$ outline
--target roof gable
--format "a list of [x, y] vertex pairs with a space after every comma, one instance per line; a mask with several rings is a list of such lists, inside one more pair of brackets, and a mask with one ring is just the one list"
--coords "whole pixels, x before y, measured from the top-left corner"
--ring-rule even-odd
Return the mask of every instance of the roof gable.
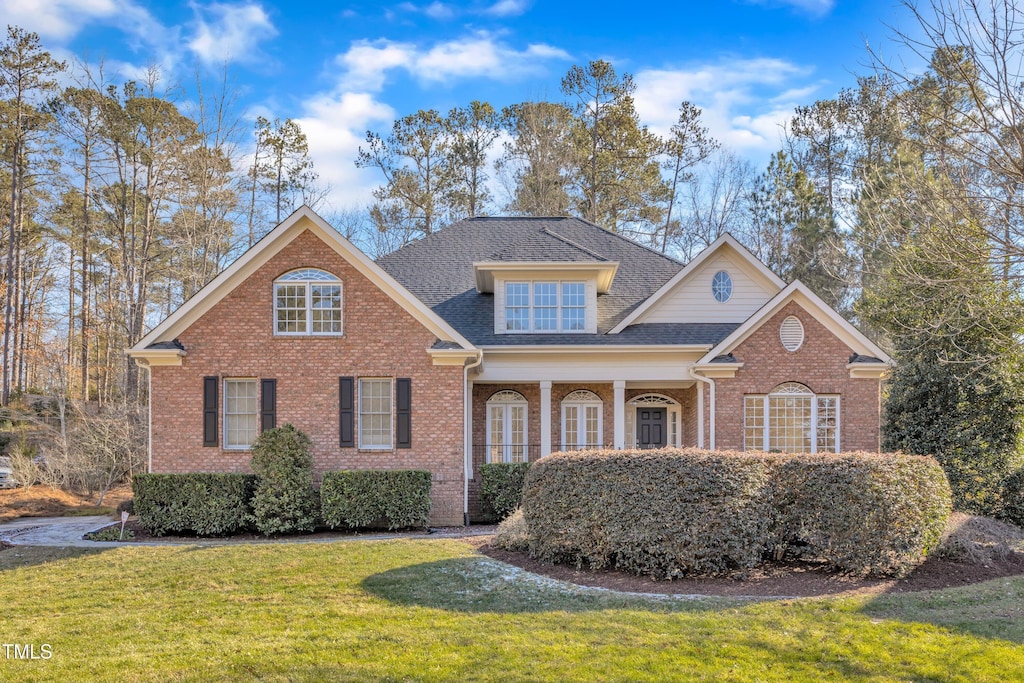
[[871, 357], [871, 361], [888, 364], [893, 361], [885, 352], [815, 294], [805, 285], [797, 280], [779, 292], [757, 312], [708, 352], [698, 363], [711, 363], [716, 357], [729, 354], [789, 302], [794, 301], [854, 351], [856, 355]]
[[[613, 328], [610, 333], [620, 333], [629, 325], [647, 322], [696, 322], [675, 314], [672, 309], [685, 311], [692, 308], [694, 304], [709, 303], [711, 294], [710, 284], [706, 287], [696, 282], [711, 267], [720, 261], [729, 263], [736, 267], [742, 275], [743, 292], [734, 302], [711, 307], [715, 322], [726, 322], [729, 317], [734, 322], [742, 322], [786, 285], [784, 281], [775, 274], [732, 236], [726, 233], [716, 240]], [[696, 299], [689, 301], [696, 294]]]
[[211, 281], [153, 329], [128, 351], [130, 355], [142, 355], [152, 345], [170, 341], [178, 336], [299, 235], [308, 230], [331, 248], [440, 339], [468, 349], [473, 346], [450, 325], [328, 224], [308, 206], [303, 205], [272, 230]]

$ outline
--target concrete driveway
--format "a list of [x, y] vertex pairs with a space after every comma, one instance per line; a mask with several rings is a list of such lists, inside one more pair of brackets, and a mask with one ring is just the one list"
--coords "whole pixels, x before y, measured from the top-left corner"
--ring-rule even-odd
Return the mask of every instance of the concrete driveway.
[[116, 542], [99, 542], [82, 540], [85, 534], [99, 529], [115, 522], [108, 516], [88, 516], [86, 517], [53, 517], [23, 518], [0, 524], [0, 539], [14, 545], [48, 546], [57, 547], [87, 547], [91, 548], [116, 547], [124, 545]]

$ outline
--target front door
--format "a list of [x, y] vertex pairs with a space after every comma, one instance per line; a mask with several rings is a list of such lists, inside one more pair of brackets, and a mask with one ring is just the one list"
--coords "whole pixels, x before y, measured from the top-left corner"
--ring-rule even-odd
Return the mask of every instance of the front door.
[[652, 408], [638, 407], [637, 412], [637, 448], [660, 448], [666, 446], [666, 408]]

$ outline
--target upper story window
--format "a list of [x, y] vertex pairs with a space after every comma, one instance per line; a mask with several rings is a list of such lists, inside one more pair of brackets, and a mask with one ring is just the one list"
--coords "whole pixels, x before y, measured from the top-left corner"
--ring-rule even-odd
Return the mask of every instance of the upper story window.
[[339, 335], [343, 333], [342, 320], [342, 283], [336, 276], [322, 270], [310, 268], [293, 270], [279, 278], [274, 285], [275, 335]]
[[731, 298], [733, 287], [731, 277], [727, 271], [721, 270], [716, 273], [712, 282], [712, 292], [716, 301], [723, 303], [727, 302]]
[[505, 283], [505, 330], [512, 332], [583, 332], [586, 328], [586, 282], [568, 281], [511, 281]]

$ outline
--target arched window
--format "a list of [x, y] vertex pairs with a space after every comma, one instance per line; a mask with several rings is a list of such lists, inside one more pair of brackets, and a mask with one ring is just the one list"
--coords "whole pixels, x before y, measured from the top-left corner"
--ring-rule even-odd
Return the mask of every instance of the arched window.
[[511, 390], [503, 390], [492, 395], [487, 402], [487, 462], [506, 462], [519, 463], [528, 461], [527, 430], [528, 402], [522, 394]]
[[599, 448], [603, 446], [602, 418], [603, 404], [599, 396], [589, 390], [576, 390], [567, 395], [562, 402], [562, 449], [567, 451], [589, 448]]
[[676, 401], [663, 395], [650, 393], [631, 398], [626, 404], [625, 417], [625, 447], [630, 448], [655, 448], [664, 446], [677, 447], [682, 445], [681, 420], [681, 405]]
[[785, 382], [775, 387], [770, 393], [763, 395], [745, 395], [744, 402], [745, 449], [793, 453], [839, 452], [839, 395], [817, 395], [806, 385], [795, 382]]
[[325, 271], [312, 268], [303, 268], [288, 272], [274, 282], [274, 309], [275, 323], [274, 334], [279, 335], [339, 335], [343, 334], [342, 317], [342, 283], [337, 277]]

